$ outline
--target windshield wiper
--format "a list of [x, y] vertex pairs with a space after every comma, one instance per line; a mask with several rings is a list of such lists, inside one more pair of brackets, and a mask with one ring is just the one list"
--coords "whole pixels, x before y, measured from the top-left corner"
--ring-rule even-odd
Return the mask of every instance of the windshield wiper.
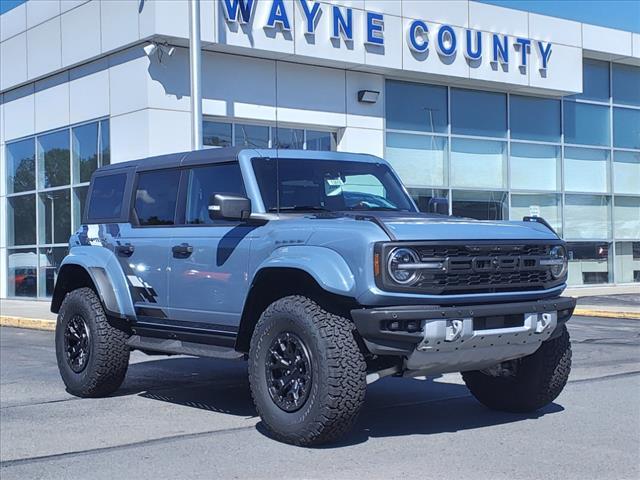
[[[295, 205], [293, 206], [283, 206], [279, 208], [280, 211], [322, 211], [326, 212], [331, 211], [323, 207], [315, 206]], [[271, 212], [279, 211], [277, 207], [273, 207], [268, 210]]]
[[352, 211], [364, 211], [362, 212], [371, 211], [409, 211], [406, 209], [402, 209], [390, 207], [349, 207], [351, 208], [347, 208], [347, 210]]

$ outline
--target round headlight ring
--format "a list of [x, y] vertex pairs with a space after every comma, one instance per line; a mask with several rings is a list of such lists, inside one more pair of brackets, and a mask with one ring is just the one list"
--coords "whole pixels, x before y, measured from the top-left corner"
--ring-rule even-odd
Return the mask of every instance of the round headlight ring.
[[404, 264], [419, 263], [419, 256], [415, 251], [409, 248], [399, 247], [392, 250], [389, 255], [387, 265], [387, 270], [392, 280], [396, 283], [402, 285], [409, 285], [416, 282], [419, 276], [419, 271], [416, 269], [399, 269], [399, 265]]
[[560, 245], [558, 245], [551, 248], [550, 253], [551, 259], [562, 259], [562, 264], [555, 265], [551, 266], [550, 271], [555, 280], [561, 277], [566, 273], [568, 266], [568, 260], [565, 247]]

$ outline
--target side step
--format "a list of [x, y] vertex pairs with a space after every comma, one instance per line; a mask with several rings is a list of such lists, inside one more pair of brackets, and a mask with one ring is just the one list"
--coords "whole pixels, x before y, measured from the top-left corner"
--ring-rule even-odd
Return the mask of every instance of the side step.
[[128, 339], [127, 343], [132, 349], [169, 354], [189, 355], [193, 356], [218, 358], [225, 359], [240, 359], [244, 355], [232, 348], [189, 342], [184, 342], [180, 340], [149, 337], [137, 335], [133, 335]]

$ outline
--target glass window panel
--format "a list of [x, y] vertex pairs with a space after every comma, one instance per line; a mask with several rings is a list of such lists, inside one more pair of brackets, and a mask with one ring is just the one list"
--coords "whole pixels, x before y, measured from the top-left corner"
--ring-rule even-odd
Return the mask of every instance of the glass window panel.
[[74, 219], [72, 227], [74, 232], [82, 223], [84, 216], [86, 200], [88, 190], [88, 186], [74, 188]]
[[458, 89], [451, 89], [451, 101], [452, 133], [457, 134], [498, 137], [505, 138], [507, 133], [506, 95], [501, 93], [488, 92]]
[[329, 132], [306, 130], [306, 140], [305, 144], [307, 150], [324, 151], [330, 151], [334, 150], [333, 145], [333, 133]]
[[98, 167], [99, 125], [97, 122], [76, 127], [72, 129], [72, 157], [74, 172], [74, 183], [80, 183], [88, 182], [92, 174]]
[[614, 237], [622, 239], [640, 239], [640, 197], [614, 197]]
[[628, 152], [614, 151], [614, 192], [619, 193], [640, 194], [640, 152]]
[[67, 247], [51, 247], [39, 249], [39, 270], [40, 296], [52, 297], [56, 278], [61, 263], [67, 253], [68, 249]]
[[408, 192], [411, 196], [421, 212], [426, 212], [433, 213], [436, 207], [435, 203], [440, 201], [448, 203], [449, 194], [449, 190], [422, 188], [407, 188]]
[[448, 124], [447, 111], [447, 87], [395, 81], [386, 81], [386, 123], [388, 129], [407, 130], [436, 133], [446, 133]]
[[572, 242], [567, 244], [567, 248], [569, 261], [568, 270], [568, 283], [572, 285], [599, 284], [610, 283], [612, 271], [610, 251], [611, 244], [607, 243], [584, 243]]
[[613, 70], [612, 74], [613, 80], [613, 102], [616, 103], [640, 106], [640, 68], [634, 66], [619, 64], [613, 64]]
[[235, 146], [241, 147], [262, 148], [269, 148], [269, 127], [265, 126], [253, 125], [235, 124]]
[[610, 132], [609, 107], [566, 101], [564, 103], [564, 143], [575, 144], [610, 146]]
[[505, 180], [506, 160], [506, 143], [501, 142], [465, 139], [452, 139], [451, 156], [451, 185], [461, 187], [484, 188], [503, 188], [506, 184]]
[[545, 219], [560, 236], [562, 233], [561, 200], [559, 194], [512, 194], [510, 205], [511, 211], [510, 220], [520, 221], [526, 216], [536, 216]]
[[452, 195], [452, 214], [456, 216], [472, 218], [480, 220], [503, 220], [508, 218], [508, 201], [506, 192], [482, 191], [473, 191], [453, 190]]
[[180, 178], [180, 172], [177, 170], [166, 170], [143, 173], [139, 175], [135, 202], [135, 209], [138, 219], [139, 224], [143, 226], [174, 225], [178, 186]]
[[35, 138], [24, 140], [6, 145], [7, 171], [7, 193], [16, 193], [35, 189]]
[[561, 135], [561, 123], [560, 119], [561, 115], [560, 101], [553, 99], [546, 99], [522, 96], [510, 95], [510, 122], [511, 138], [555, 142], [559, 142]]
[[69, 138], [69, 130], [67, 129], [61, 131], [37, 137], [38, 148], [39, 184], [41, 188], [46, 188], [66, 185], [70, 184], [70, 161]]
[[635, 242], [620, 242], [615, 244], [616, 262], [616, 276], [617, 274], [616, 282], [619, 283], [640, 283], [640, 241]]
[[304, 130], [300, 129], [282, 128], [274, 128], [275, 136], [275, 141], [274, 148], [287, 149], [303, 149], [304, 145]]
[[447, 154], [447, 139], [443, 137], [393, 133], [388, 133], [386, 137], [386, 157], [400, 177], [406, 186], [442, 186], [446, 184]]
[[8, 280], [7, 284], [9, 297], [36, 297], [37, 293], [37, 270], [38, 266], [36, 249], [9, 249], [7, 257], [7, 268]]
[[623, 108], [614, 108], [613, 114], [614, 130], [614, 147], [640, 149], [640, 110], [635, 110]]
[[100, 166], [105, 166], [110, 164], [110, 128], [108, 120], [104, 120], [100, 122], [100, 144], [99, 149], [101, 153]]
[[221, 123], [219, 122], [203, 121], [203, 146], [222, 147], [227, 147], [232, 145], [232, 125], [229, 123]]
[[610, 82], [609, 67], [609, 62], [587, 59], [583, 59], [583, 93], [575, 96], [582, 99], [609, 102]]
[[111, 219], [116, 219], [121, 216], [124, 197], [124, 191], [127, 178], [127, 174], [110, 175], [100, 176], [94, 180], [92, 194], [89, 207], [88, 216], [89, 222]]
[[584, 195], [566, 195], [564, 213], [565, 225], [564, 238], [606, 239], [611, 237], [611, 226], [610, 197], [597, 195], [598, 196]]
[[608, 171], [609, 150], [601, 150], [566, 147], [564, 157], [564, 176], [565, 190], [569, 191], [590, 192], [606, 192], [609, 190]]
[[23, 195], [8, 198], [7, 218], [8, 220], [8, 245], [31, 245], [36, 244], [36, 213], [35, 194]]
[[40, 244], [64, 243], [68, 243], [71, 232], [70, 189], [65, 189], [40, 193], [40, 214], [39, 218], [40, 228]]
[[511, 187], [515, 189], [538, 190], [558, 190], [560, 186], [560, 148], [555, 146], [545, 145], [531, 144], [511, 143], [510, 162]]
[[222, 193], [240, 196], [246, 196], [239, 163], [231, 163], [191, 169], [189, 175], [189, 181], [186, 211], [186, 224], [204, 224], [213, 223], [210, 217], [208, 208], [210, 199], [214, 194]]

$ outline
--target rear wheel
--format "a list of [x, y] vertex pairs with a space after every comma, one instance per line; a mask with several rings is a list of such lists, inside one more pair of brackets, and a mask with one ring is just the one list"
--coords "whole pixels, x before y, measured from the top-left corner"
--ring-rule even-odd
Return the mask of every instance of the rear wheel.
[[354, 337], [355, 328], [351, 320], [327, 312], [309, 298], [298, 296], [290, 296], [278, 300], [269, 306], [262, 315], [252, 336], [249, 358], [249, 373], [252, 396], [258, 412], [267, 428], [275, 438], [285, 442], [300, 445], [313, 445], [336, 440], [350, 430], [364, 401], [366, 386], [366, 364]]
[[107, 319], [99, 299], [91, 288], [80, 288], [67, 294], [61, 306], [58, 317], [55, 336], [57, 363], [62, 378], [69, 393], [82, 397], [98, 397], [107, 395], [118, 389], [123, 381], [127, 370], [130, 350], [126, 343], [127, 337], [125, 333], [111, 326]]
[[571, 367], [571, 348], [569, 334], [564, 325], [561, 334], [557, 337], [543, 343], [535, 353], [517, 360], [506, 362], [494, 368], [486, 370], [463, 372], [462, 376], [471, 393], [482, 403], [491, 409], [512, 412], [530, 412], [541, 408], [552, 402], [562, 391], [568, 379]]

